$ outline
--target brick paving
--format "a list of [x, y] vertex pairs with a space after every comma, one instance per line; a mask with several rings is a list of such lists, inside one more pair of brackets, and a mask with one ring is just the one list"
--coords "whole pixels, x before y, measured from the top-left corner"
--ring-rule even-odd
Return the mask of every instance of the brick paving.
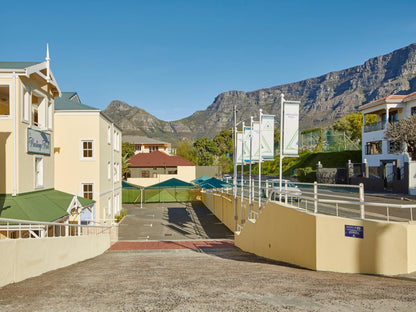
[[232, 240], [209, 240], [199, 241], [195, 240], [193, 241], [120, 241], [111, 246], [110, 251], [122, 250], [126, 251], [133, 250], [158, 250], [181, 249], [200, 250], [233, 249], [237, 248]]

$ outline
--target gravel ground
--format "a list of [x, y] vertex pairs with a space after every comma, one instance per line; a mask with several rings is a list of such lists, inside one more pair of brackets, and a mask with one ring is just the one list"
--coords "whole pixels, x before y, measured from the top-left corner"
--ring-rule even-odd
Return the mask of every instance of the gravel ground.
[[32, 312], [37, 311], [232, 311], [416, 311], [416, 280], [409, 278], [394, 278], [364, 275], [317, 272], [284, 265], [264, 260], [235, 249], [208, 252], [200, 252], [188, 250], [138, 251], [110, 251], [98, 257], [21, 282], [3, 287], [0, 291], [0, 311]]

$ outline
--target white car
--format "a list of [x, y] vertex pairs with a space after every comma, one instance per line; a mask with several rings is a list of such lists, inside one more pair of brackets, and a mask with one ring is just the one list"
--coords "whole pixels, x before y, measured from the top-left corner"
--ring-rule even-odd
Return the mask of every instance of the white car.
[[282, 180], [281, 191], [284, 194], [280, 194], [279, 190], [280, 186], [280, 180], [278, 179], [272, 179], [274, 180], [269, 180], [269, 183], [271, 183], [271, 191], [269, 188], [269, 196], [270, 200], [279, 201], [283, 201], [285, 197], [284, 191], [285, 192], [287, 192], [288, 200], [289, 201], [294, 200], [298, 201], [301, 199], [298, 197], [302, 196], [302, 191], [295, 185], [288, 180]]

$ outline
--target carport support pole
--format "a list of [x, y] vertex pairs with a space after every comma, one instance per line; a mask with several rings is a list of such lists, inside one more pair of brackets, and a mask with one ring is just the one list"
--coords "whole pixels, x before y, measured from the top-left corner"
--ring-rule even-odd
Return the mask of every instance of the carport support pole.
[[242, 153], [241, 172], [241, 195], [240, 214], [240, 224], [243, 225], [244, 223], [244, 219], [243, 215], [244, 215], [243, 211], [244, 197], [244, 157], [244, 143], [245, 145], [244, 138], [245, 124], [243, 121], [242, 126], [243, 131], [242, 138]]
[[[361, 203], [364, 203], [364, 185], [365, 184], [361, 183], [359, 185], [359, 199]], [[360, 204], [360, 215], [361, 219], [365, 219], [365, 208], [364, 204]]]
[[318, 184], [315, 180], [314, 185], [314, 213], [316, 214], [318, 211]]
[[143, 208], [143, 188], [140, 189], [141, 193], [141, 203], [140, 208]]

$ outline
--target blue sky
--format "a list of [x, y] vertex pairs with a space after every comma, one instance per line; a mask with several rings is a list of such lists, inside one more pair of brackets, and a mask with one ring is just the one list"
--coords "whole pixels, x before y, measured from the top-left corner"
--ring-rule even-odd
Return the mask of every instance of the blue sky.
[[49, 43], [52, 69], [62, 91], [77, 91], [84, 104], [105, 109], [112, 100], [121, 100], [144, 109], [162, 120], [177, 120], [188, 116], [198, 110], [205, 110], [221, 92], [232, 90], [251, 91], [306, 79], [361, 64], [370, 58], [384, 54], [416, 42], [416, 1], [311, 1], [283, 1], [203, 0], [93, 1], [46, 1], [41, 2], [25, 1], [8, 1], [2, 4], [0, 61], [41, 61], [45, 59], [46, 43]]

